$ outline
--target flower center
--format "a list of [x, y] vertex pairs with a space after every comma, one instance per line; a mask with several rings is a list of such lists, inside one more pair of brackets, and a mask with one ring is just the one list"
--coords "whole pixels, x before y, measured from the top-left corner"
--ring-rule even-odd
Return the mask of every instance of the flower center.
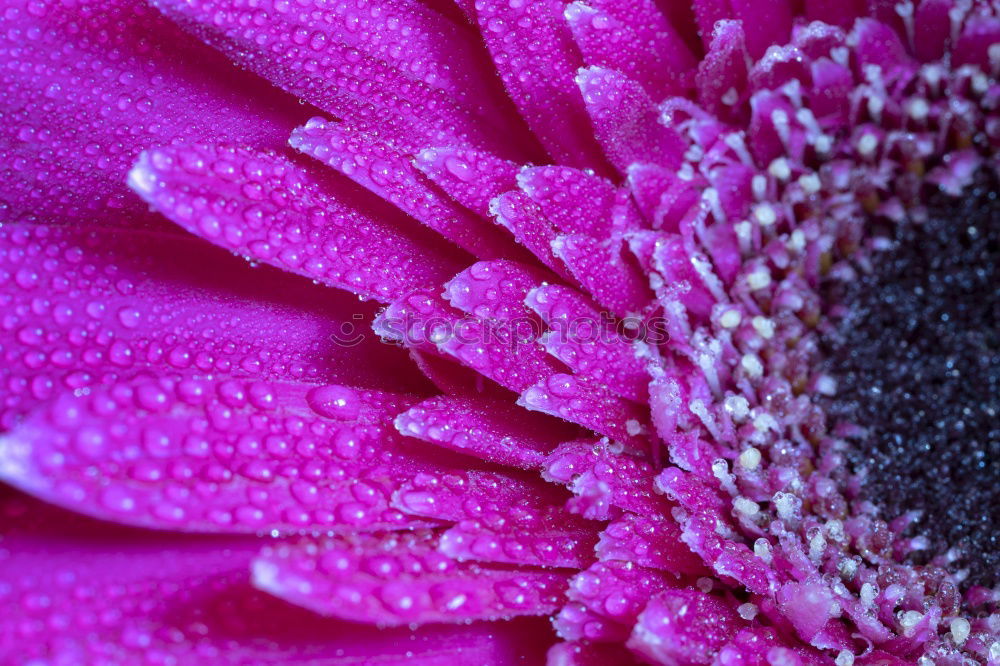
[[920, 557], [961, 553], [957, 568], [969, 569], [968, 583], [991, 586], [997, 579], [1000, 550], [995, 526], [1000, 522], [1000, 248], [1000, 206], [996, 178], [981, 174], [960, 199], [937, 195], [928, 202], [926, 219], [910, 219], [881, 234], [886, 249], [873, 252], [859, 269], [858, 277], [835, 288], [834, 301], [846, 305], [846, 314], [825, 338], [828, 370], [839, 382], [829, 410], [835, 421], [846, 421], [861, 427], [864, 433], [854, 436], [853, 465], [865, 475], [865, 497], [878, 507], [883, 518], [891, 519], [917, 510], [916, 531], [930, 540]]

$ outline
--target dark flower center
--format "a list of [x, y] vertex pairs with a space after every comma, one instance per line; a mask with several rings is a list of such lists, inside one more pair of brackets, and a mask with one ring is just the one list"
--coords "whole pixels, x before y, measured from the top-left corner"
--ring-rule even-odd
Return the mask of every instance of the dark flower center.
[[873, 252], [854, 280], [838, 284], [831, 296], [848, 311], [825, 338], [827, 369], [838, 381], [838, 390], [828, 409], [834, 421], [846, 421], [862, 427], [865, 433], [854, 438], [853, 465], [865, 473], [865, 498], [881, 509], [881, 517], [888, 520], [912, 511], [921, 512], [914, 531], [930, 540], [923, 557], [946, 554], [956, 546], [962, 555], [955, 567], [969, 569], [968, 583], [992, 586], [998, 579], [1000, 544], [995, 527], [1000, 523], [1000, 239], [1000, 205], [996, 177], [982, 174], [960, 199], [937, 194], [928, 202], [926, 219], [911, 219], [885, 230], [881, 239], [891, 241], [889, 249]]

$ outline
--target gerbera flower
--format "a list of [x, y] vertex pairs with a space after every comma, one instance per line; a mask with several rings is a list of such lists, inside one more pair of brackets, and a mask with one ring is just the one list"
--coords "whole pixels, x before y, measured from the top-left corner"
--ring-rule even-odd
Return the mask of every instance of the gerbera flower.
[[15, 488], [1, 497], [0, 652], [8, 663], [361, 663], [514, 663], [548, 658], [551, 664], [1000, 664], [997, 557], [1000, 348], [997, 305], [1000, 10], [994, 3], [948, 0], [914, 2], [564, 0], [148, 0], [19, 0], [4, 8], [0, 262], [0, 477]]

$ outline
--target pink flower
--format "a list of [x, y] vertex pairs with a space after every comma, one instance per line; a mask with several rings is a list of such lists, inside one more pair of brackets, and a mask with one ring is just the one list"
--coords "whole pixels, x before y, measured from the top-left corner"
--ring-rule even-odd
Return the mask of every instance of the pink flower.
[[476, 0], [12, 0], [2, 14], [0, 113], [0, 478], [11, 485], [0, 498], [0, 658], [6, 663], [439, 663], [662, 664], [1000, 664], [996, 539], [995, 392], [999, 379], [995, 305], [997, 147], [1000, 142], [1000, 9], [971, 0], [841, 1]]

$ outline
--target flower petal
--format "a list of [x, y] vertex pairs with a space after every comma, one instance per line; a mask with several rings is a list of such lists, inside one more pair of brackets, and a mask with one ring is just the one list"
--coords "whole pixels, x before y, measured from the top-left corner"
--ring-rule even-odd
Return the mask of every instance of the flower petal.
[[682, 163], [687, 144], [675, 131], [659, 122], [656, 106], [640, 84], [615, 70], [593, 66], [580, 70], [576, 76], [596, 137], [609, 161], [624, 175], [632, 163], [655, 161], [667, 167], [677, 168]]
[[0, 217], [6, 221], [65, 221], [126, 225], [164, 226], [123, 184], [125, 174], [141, 149], [175, 140], [225, 140], [264, 147], [280, 147], [291, 128], [306, 115], [294, 99], [230, 65], [226, 60], [184, 33], [139, 0], [109, 0], [98, 7], [82, 6], [78, 3], [22, 2], [7, 5], [0, 41], [0, 55], [7, 64], [0, 74], [0, 117]]
[[468, 396], [438, 396], [416, 404], [396, 418], [395, 424], [400, 433], [490, 462], [525, 469], [539, 468], [547, 454], [564, 438], [572, 437], [563, 423], [557, 420], [519, 408], [507, 401]]
[[580, 95], [573, 82], [574, 73], [582, 63], [562, 14], [564, 4], [559, 0], [535, 0], [531, 2], [512, 3], [501, 0], [484, 0], [476, 4], [477, 18], [484, 39], [493, 57], [496, 67], [520, 113], [534, 133], [556, 161], [578, 167], [602, 168], [603, 164], [599, 150], [590, 137], [589, 124]]
[[571, 501], [584, 508], [583, 515], [590, 518], [602, 520], [608, 518], [612, 506], [644, 515], [670, 515], [671, 503], [656, 492], [653, 483], [653, 469], [649, 462], [642, 459], [612, 451], [607, 443], [578, 440], [562, 444], [548, 456], [543, 474], [546, 479], [555, 483], [565, 484], [578, 496]]
[[289, 601], [323, 614], [356, 621], [370, 622], [384, 627], [433, 622], [458, 623], [481, 619], [506, 619], [517, 616], [547, 614], [559, 607], [566, 578], [565, 574], [527, 569], [510, 570], [456, 561], [437, 551], [437, 537], [431, 533], [417, 531], [378, 536], [360, 536], [306, 540], [296, 545], [283, 545], [267, 549], [254, 564], [254, 582], [256, 586]]
[[135, 525], [192, 531], [231, 532], [387, 529], [412, 526], [415, 522], [389, 506], [390, 496], [399, 484], [424, 468], [401, 451], [404, 442], [391, 427], [391, 415], [411, 404], [412, 398], [331, 385], [321, 387], [283, 383], [161, 378], [157, 380], [112, 383], [82, 395], [64, 394], [0, 439], [0, 477], [45, 499], [99, 517]]
[[414, 389], [424, 384], [417, 374], [404, 371], [406, 359], [398, 350], [386, 350], [372, 335], [363, 335], [363, 322], [372, 318], [372, 308], [359, 305], [351, 295], [332, 293], [268, 268], [250, 269], [245, 263], [192, 237], [136, 230], [72, 227], [53, 228], [13, 224], [0, 228], [0, 302], [4, 312], [0, 329], [0, 430], [10, 428], [35, 405], [64, 390], [85, 390], [91, 386], [148, 373], [180, 373], [318, 382], [349, 380], [373, 386], [387, 386], [387, 369], [395, 373], [394, 385]]
[[[611, 317], [601, 312], [586, 297], [571, 289], [560, 285], [545, 285], [529, 291], [525, 303], [540, 316], [549, 329], [542, 337], [542, 343], [550, 354], [572, 368], [575, 374], [592, 382], [605, 385], [615, 394], [641, 403], [647, 400], [650, 377], [646, 369], [646, 361], [640, 357], [640, 352], [611, 326]], [[654, 345], [657, 341], [650, 335], [643, 340]]]
[[269, 7], [232, 4], [221, 0], [151, 0], [154, 5], [241, 65], [362, 130], [377, 130], [400, 148], [414, 150], [431, 145], [457, 144], [515, 153], [519, 128], [513, 128], [502, 110], [501, 94], [479, 70], [488, 62], [466, 31], [418, 1], [363, 3], [359, 6], [342, 6], [339, 11], [311, 11], [298, 6], [277, 3]]
[[484, 258], [516, 256], [523, 252], [504, 231], [458, 204], [425, 180], [407, 153], [397, 150], [373, 134], [355, 130], [343, 123], [329, 122], [321, 118], [314, 118], [291, 134], [290, 145], [332, 167], [362, 186], [394, 205], [476, 257]]
[[682, 94], [688, 83], [688, 79], [695, 66], [694, 56], [679, 34], [652, 0], [585, 0], [570, 3], [565, 10], [565, 15], [576, 42], [582, 53], [584, 63], [589, 66], [595, 65], [620, 71], [629, 78], [638, 82], [651, 97], [658, 100], [672, 94]]
[[644, 515], [628, 512], [612, 522], [602, 533], [595, 551], [601, 560], [618, 560], [677, 574], [696, 575], [707, 571], [702, 561], [682, 541], [681, 529], [670, 516]]
[[443, 247], [438, 239], [395, 216], [355, 205], [364, 199], [339, 186], [334, 195], [303, 168], [273, 153], [260, 153], [236, 148], [209, 146], [158, 148], [144, 153], [128, 177], [131, 187], [154, 207], [184, 228], [232, 251], [370, 298], [387, 302], [415, 287], [439, 283], [456, 270], [458, 254]]
[[710, 664], [715, 654], [735, 636], [744, 623], [729, 606], [719, 599], [695, 590], [670, 590], [653, 598], [640, 616], [627, 645], [646, 659], [660, 663]]
[[450, 146], [446, 147], [429, 147], [420, 151], [414, 158], [414, 165], [450, 196], [467, 208], [485, 218], [489, 218], [491, 201], [503, 193], [516, 188], [517, 164], [489, 153]]
[[100, 664], [224, 663], [239, 666], [286, 664], [308, 658], [310, 663], [332, 666], [402, 660], [417, 666], [441, 666], [469, 658], [479, 663], [513, 665], [532, 651], [545, 649], [544, 639], [534, 645], [524, 639], [525, 632], [546, 634], [544, 626], [479, 624], [457, 628], [381, 629], [322, 618], [258, 591], [249, 584], [248, 568], [261, 542], [243, 537], [209, 538], [131, 530], [67, 513], [0, 489], [0, 522], [4, 546], [0, 583], [0, 652], [13, 663]]

